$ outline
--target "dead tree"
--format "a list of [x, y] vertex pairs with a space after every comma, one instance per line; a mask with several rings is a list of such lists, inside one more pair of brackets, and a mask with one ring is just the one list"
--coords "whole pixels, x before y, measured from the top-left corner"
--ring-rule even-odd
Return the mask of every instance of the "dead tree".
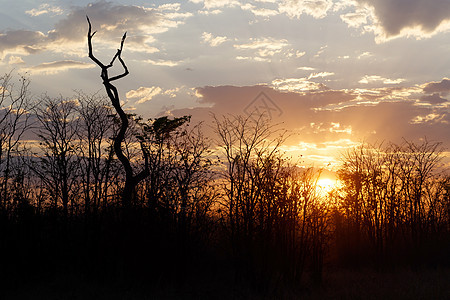
[[[128, 116], [121, 107], [118, 90], [112, 83], [114, 81], [122, 78], [130, 74], [121, 56], [124, 42], [126, 38], [126, 31], [124, 34], [121, 41], [120, 47], [108, 65], [104, 64], [94, 56], [92, 48], [92, 39], [96, 32], [97, 31], [92, 32], [92, 24], [87, 16], [87, 21], [89, 26], [87, 38], [88, 40], [89, 58], [97, 64], [101, 69], [101, 77], [108, 96], [120, 119], [120, 128], [114, 140], [113, 146], [115, 153], [120, 161], [125, 172], [125, 184], [121, 196], [122, 204], [125, 208], [129, 207], [136, 193], [135, 192], [136, 186], [149, 175], [148, 152], [141, 141], [141, 149], [144, 160], [144, 169], [136, 174], [135, 175], [129, 158], [124, 153], [122, 147], [125, 137], [126, 132], [129, 126], [129, 121]], [[112, 67], [117, 58], [124, 69], [123, 73], [116, 76], [110, 77], [107, 70]]]

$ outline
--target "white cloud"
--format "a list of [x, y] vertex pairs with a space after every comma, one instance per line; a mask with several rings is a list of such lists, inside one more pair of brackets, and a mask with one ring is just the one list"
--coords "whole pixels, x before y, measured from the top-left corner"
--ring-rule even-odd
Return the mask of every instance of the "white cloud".
[[255, 56], [237, 56], [236, 59], [239, 60], [247, 60], [261, 62], [269, 62], [272, 61], [268, 58], [266, 58]]
[[161, 93], [162, 89], [159, 87], [151, 86], [153, 87], [141, 87], [136, 90], [131, 90], [125, 94], [127, 99], [140, 98], [136, 103], [137, 104], [141, 104], [151, 100], [153, 97]]
[[212, 47], [216, 47], [223, 43], [227, 41], [227, 37], [221, 36], [214, 37], [211, 33], [203, 32], [202, 37], [203, 42], [207, 43]]
[[24, 62], [22, 58], [18, 56], [10, 56], [8, 60], [8, 64], [12, 65], [13, 64], [23, 64]]
[[359, 59], [361, 59], [373, 56], [373, 54], [369, 52], [364, 52], [357, 57]]
[[253, 41], [249, 43], [234, 45], [235, 48], [240, 49], [260, 49], [262, 48], [272, 50], [280, 50], [284, 47], [288, 45], [287, 40], [284, 39], [278, 40], [271, 38], [263, 38], [261, 39], [250, 39]]
[[276, 9], [272, 9], [263, 7], [258, 7], [249, 3], [245, 3], [247, 4], [241, 5], [241, 9], [249, 11], [255, 15], [256, 16], [264, 17], [268, 17], [273, 16], [279, 14], [279, 13]]
[[278, 7], [280, 13], [285, 13], [288, 17], [293, 18], [300, 18], [304, 14], [310, 15], [316, 18], [322, 18], [326, 16], [328, 11], [332, 8], [333, 4], [333, 0], [283, 0]]
[[179, 87], [171, 89], [165, 90], [165, 91], [161, 93], [168, 96], [171, 98], [175, 98], [180, 91], [185, 87], [183, 86], [181, 87]]
[[61, 15], [63, 12], [63, 10], [59, 7], [44, 3], [45, 4], [42, 4], [37, 8], [26, 11], [25, 13], [30, 15], [33, 16], [40, 16], [40, 15], [52, 13], [57, 15]]
[[296, 69], [306, 71], [312, 71], [316, 69], [312, 67], [308, 67], [304, 66], [305, 67], [299, 67]]
[[281, 39], [279, 40], [271, 38], [262, 38], [258, 39], [251, 39], [251, 43], [239, 44], [235, 44], [234, 47], [239, 50], [250, 50], [254, 51], [254, 55], [262, 59], [268, 58], [273, 56], [281, 52], [285, 47], [289, 45], [286, 39]]
[[318, 83], [310, 81], [305, 78], [289, 78], [287, 79], [277, 79], [272, 81], [271, 86], [277, 90], [283, 91], [296, 92], [309, 92], [314, 91], [325, 90], [328, 88], [321, 83]]
[[401, 78], [393, 79], [385, 78], [378, 75], [366, 75], [358, 82], [362, 84], [367, 84], [375, 82], [381, 82], [384, 84], [398, 84], [405, 81], [405, 79]]
[[221, 11], [223, 10], [217, 9], [213, 9], [215, 10], [200, 10], [197, 12], [201, 15], [217, 15], [223, 12]]
[[145, 60], [145, 62], [150, 64], [158, 66], [162, 66], [173, 67], [178, 65], [182, 62], [178, 61], [166, 60], [159, 60], [157, 61], [149, 59], [147, 60]]
[[359, 9], [361, 10], [359, 10], [355, 12], [351, 12], [340, 16], [341, 20], [345, 22], [348, 26], [354, 28], [358, 28], [366, 24], [367, 24], [369, 15], [367, 10]]
[[158, 10], [163, 11], [179, 11], [181, 6], [181, 4], [179, 3], [165, 3], [167, 4], [163, 4], [159, 6], [158, 5]]
[[210, 9], [226, 7], [234, 6], [238, 6], [239, 4], [239, 2], [235, 0], [191, 0], [189, 1], [198, 4], [203, 4], [205, 9]]
[[349, 7], [353, 7], [355, 4], [355, 0], [336, 0], [334, 4], [333, 11], [335, 11], [335, 12], [343, 10]]
[[317, 73], [312, 73], [308, 76], [308, 80], [316, 78], [321, 78], [331, 76], [335, 75], [334, 74], [333, 72], [321, 72]]

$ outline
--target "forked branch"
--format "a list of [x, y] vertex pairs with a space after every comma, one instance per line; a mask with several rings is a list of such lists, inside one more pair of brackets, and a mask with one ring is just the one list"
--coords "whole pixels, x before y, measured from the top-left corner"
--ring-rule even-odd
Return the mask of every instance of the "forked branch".
[[[144, 159], [144, 169], [136, 175], [133, 174], [133, 169], [127, 156], [123, 153], [122, 146], [129, 123], [128, 116], [123, 110], [120, 104], [119, 94], [117, 89], [111, 82], [122, 78], [128, 75], [129, 73], [128, 69], [121, 55], [126, 37], [126, 31], [123, 36], [119, 48], [108, 65], [103, 64], [93, 53], [92, 39], [96, 32], [97, 31], [92, 32], [92, 26], [89, 17], [86, 16], [88, 24], [88, 35], [87, 33], [89, 58], [101, 68], [101, 77], [107, 93], [121, 121], [121, 125], [118, 133], [114, 140], [114, 150], [124, 169], [126, 176], [122, 199], [124, 206], [128, 206], [131, 198], [133, 198], [136, 185], [150, 174], [148, 160], [148, 153], [141, 143], [141, 148]], [[123, 73], [110, 78], [108, 74], [108, 69], [113, 66], [113, 65], [117, 58], [124, 69]]]

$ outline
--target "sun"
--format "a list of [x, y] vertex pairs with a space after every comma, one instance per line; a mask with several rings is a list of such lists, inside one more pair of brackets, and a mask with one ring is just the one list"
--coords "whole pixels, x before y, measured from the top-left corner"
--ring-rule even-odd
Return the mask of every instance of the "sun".
[[322, 195], [326, 195], [327, 194], [336, 187], [337, 183], [338, 182], [334, 179], [328, 178], [319, 178], [317, 182], [317, 189]]

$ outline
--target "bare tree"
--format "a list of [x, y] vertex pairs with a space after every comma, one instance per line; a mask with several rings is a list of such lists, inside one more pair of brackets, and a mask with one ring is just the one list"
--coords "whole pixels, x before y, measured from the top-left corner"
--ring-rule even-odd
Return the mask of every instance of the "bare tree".
[[171, 143], [173, 144], [175, 159], [172, 173], [175, 181], [178, 218], [179, 227], [182, 238], [188, 233], [193, 221], [200, 221], [205, 220], [207, 214], [210, 209], [215, 197], [215, 190], [212, 184], [214, 175], [211, 169], [214, 162], [211, 157], [210, 143], [205, 138], [200, 129], [200, 125], [196, 125], [193, 129], [189, 129], [186, 125], [172, 136]]
[[373, 254], [377, 265], [384, 263], [387, 249], [392, 254], [396, 247], [410, 247], [412, 255], [415, 250], [419, 251], [434, 234], [444, 228], [446, 215], [445, 210], [445, 177], [439, 174], [440, 161], [442, 156], [442, 150], [439, 143], [433, 143], [426, 140], [420, 144], [407, 141], [400, 145], [390, 144], [388, 146], [363, 144], [356, 148], [350, 150], [344, 155], [342, 167], [338, 174], [343, 186], [341, 196], [340, 207], [345, 220], [347, 231], [343, 240], [348, 239], [347, 249], [343, 251], [351, 254], [351, 249], [358, 249], [359, 253], [364, 255]]
[[114, 132], [114, 121], [110, 116], [112, 112], [112, 108], [108, 106], [105, 98], [97, 95], [86, 95], [80, 92], [77, 96], [80, 105], [76, 108], [80, 117], [77, 135], [79, 140], [78, 153], [81, 165], [81, 185], [83, 190], [84, 198], [85, 213], [88, 217], [91, 213], [95, 217], [102, 201], [105, 206], [109, 192], [111, 183], [110, 178], [111, 165], [113, 164], [113, 154], [112, 139]]
[[7, 208], [10, 197], [10, 180], [13, 174], [12, 166], [14, 158], [18, 158], [20, 154], [19, 146], [23, 144], [21, 140], [26, 131], [31, 126], [29, 109], [33, 109], [28, 89], [30, 81], [26, 78], [22, 76], [19, 80], [19, 85], [15, 86], [13, 82], [11, 72], [0, 77], [0, 169], [2, 173], [0, 184], [0, 208]]
[[[118, 89], [111, 83], [130, 74], [127, 67], [121, 56], [124, 42], [126, 38], [126, 31], [124, 34], [121, 41], [120, 47], [108, 65], [104, 64], [93, 55], [92, 39], [96, 32], [97, 31], [92, 32], [92, 27], [89, 19], [87, 16], [87, 21], [89, 26], [87, 38], [88, 42], [89, 56], [101, 69], [101, 77], [108, 96], [110, 99], [113, 106], [120, 118], [121, 124], [113, 145], [115, 153], [120, 161], [125, 172], [125, 184], [121, 195], [122, 205], [125, 207], [129, 207], [136, 195], [136, 186], [150, 174], [148, 153], [142, 143], [141, 148], [144, 161], [144, 167], [139, 173], [135, 174], [134, 170], [129, 158], [124, 153], [122, 147], [129, 124], [129, 117], [121, 107]], [[113, 65], [117, 58], [125, 71], [117, 76], [110, 77], [108, 71]]]
[[43, 107], [39, 108], [36, 113], [40, 126], [38, 134], [41, 140], [40, 164], [33, 168], [39, 177], [43, 179], [50, 194], [52, 199], [51, 208], [56, 212], [59, 206], [59, 201], [61, 201], [63, 209], [63, 216], [67, 221], [70, 206], [70, 212], [73, 213], [76, 205], [75, 200], [76, 187], [79, 167], [76, 149], [76, 138], [78, 117], [76, 113], [77, 102], [73, 100], [53, 99], [47, 97], [43, 101]]

